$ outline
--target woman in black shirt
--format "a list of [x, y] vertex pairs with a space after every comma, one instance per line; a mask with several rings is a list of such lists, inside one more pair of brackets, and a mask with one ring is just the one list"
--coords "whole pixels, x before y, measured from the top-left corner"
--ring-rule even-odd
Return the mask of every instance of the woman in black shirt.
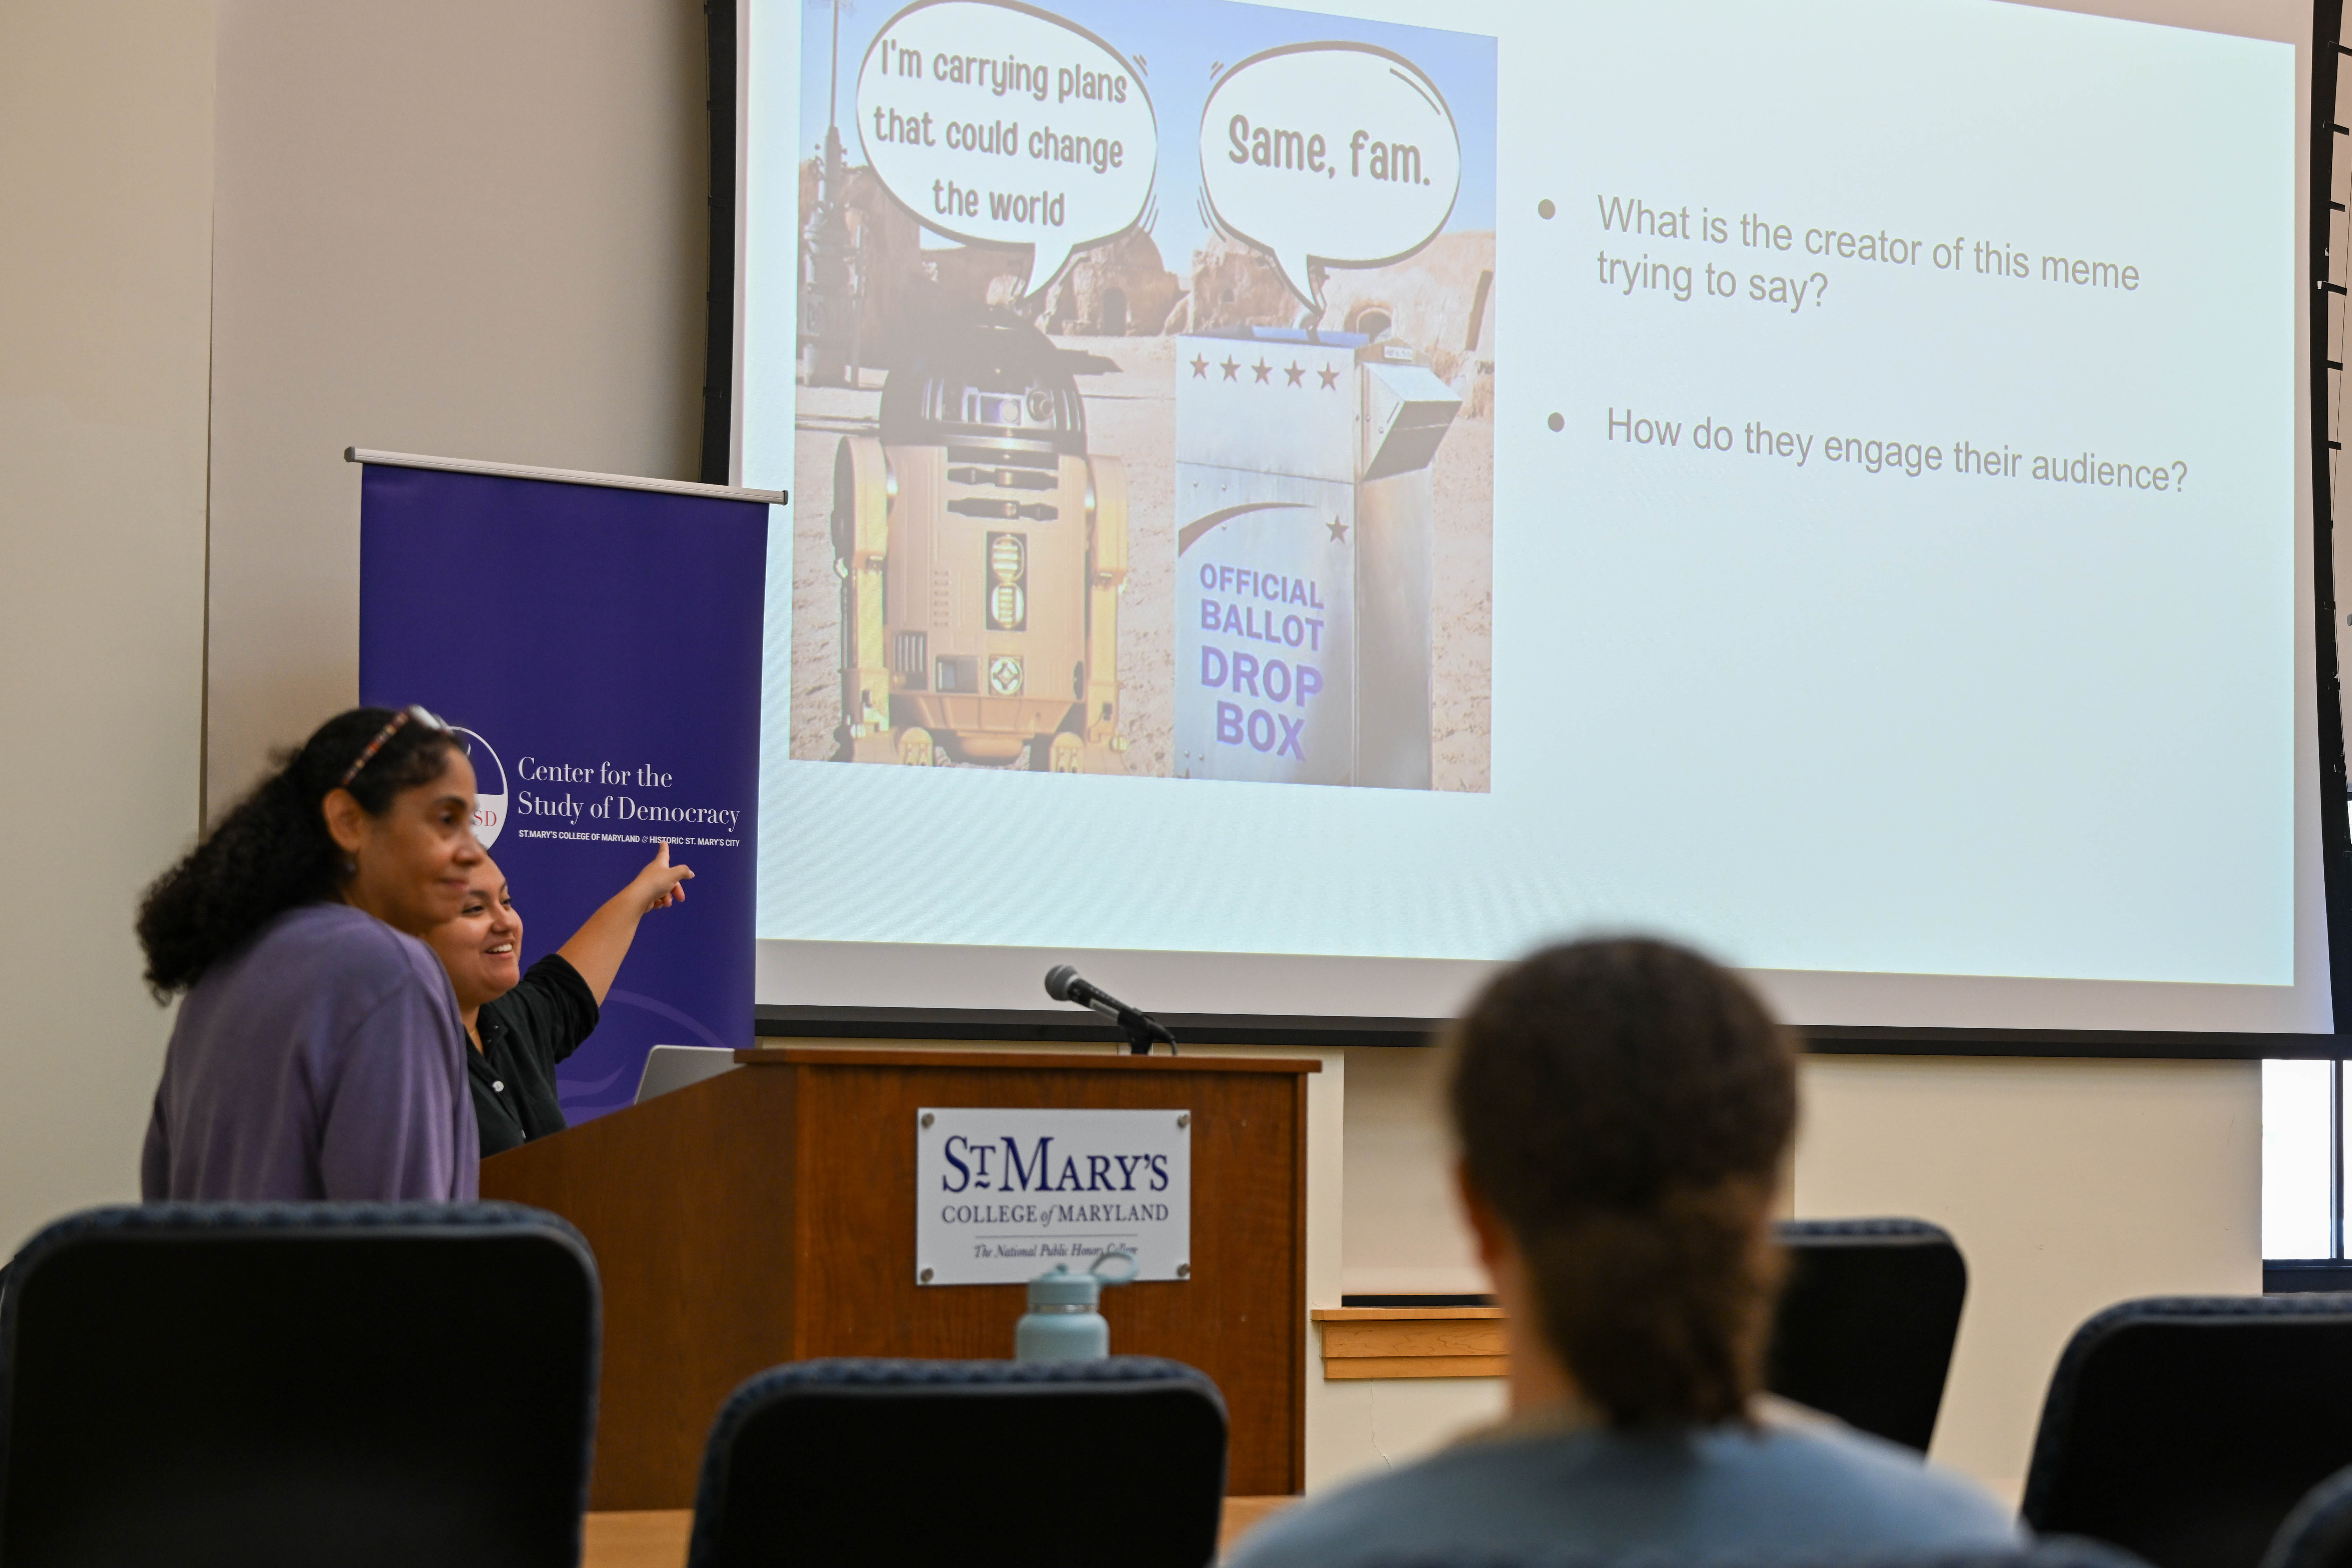
[[501, 871], [486, 858], [472, 874], [460, 913], [425, 937], [448, 971], [470, 1042], [468, 1068], [483, 1158], [567, 1127], [556, 1092], [555, 1069], [589, 1036], [645, 913], [684, 900], [682, 882], [694, 875], [689, 867], [670, 865], [668, 845], [664, 842], [655, 858], [557, 950], [521, 973], [519, 959], [523, 925]]

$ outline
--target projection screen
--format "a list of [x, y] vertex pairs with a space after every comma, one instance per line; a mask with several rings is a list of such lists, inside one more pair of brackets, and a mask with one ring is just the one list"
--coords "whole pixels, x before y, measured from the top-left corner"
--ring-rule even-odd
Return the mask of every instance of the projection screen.
[[1671, 7], [1568, 0], [1372, 0], [1284, 7], [1223, 0], [742, 0], [714, 11], [719, 96], [711, 477], [792, 492], [769, 555], [759, 900], [763, 1028], [1035, 1036], [1042, 972], [1058, 962], [1210, 1038], [1412, 1038], [1508, 958], [1559, 935], [1631, 929], [1685, 939], [1749, 973], [1818, 1046], [2214, 1055], [2332, 1054], [2346, 814], [2312, 348], [2326, 317], [2314, 240], [2328, 153], [2308, 5], [1703, 0]]

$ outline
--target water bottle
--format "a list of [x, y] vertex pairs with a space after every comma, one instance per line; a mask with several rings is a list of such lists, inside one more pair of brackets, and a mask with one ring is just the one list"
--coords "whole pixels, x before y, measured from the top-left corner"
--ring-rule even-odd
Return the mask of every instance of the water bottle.
[[[1102, 1287], [1127, 1283], [1136, 1276], [1135, 1255], [1123, 1249], [1112, 1249], [1098, 1256], [1085, 1274], [1072, 1274], [1065, 1263], [1032, 1279], [1027, 1286], [1027, 1310], [1016, 1325], [1015, 1359], [1022, 1362], [1055, 1362], [1102, 1359], [1109, 1354], [1108, 1325], [1097, 1309]], [[1105, 1272], [1105, 1266], [1115, 1258], [1126, 1265], [1123, 1272]]]

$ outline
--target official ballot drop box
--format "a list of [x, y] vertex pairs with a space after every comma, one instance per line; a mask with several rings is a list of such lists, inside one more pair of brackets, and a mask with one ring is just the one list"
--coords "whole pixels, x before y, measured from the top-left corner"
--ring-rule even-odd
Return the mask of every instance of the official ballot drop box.
[[1431, 788], [1433, 500], [1429, 465], [1461, 402], [1409, 345], [1343, 332], [1243, 326], [1177, 340], [1175, 771], [1179, 776], [1266, 782]]

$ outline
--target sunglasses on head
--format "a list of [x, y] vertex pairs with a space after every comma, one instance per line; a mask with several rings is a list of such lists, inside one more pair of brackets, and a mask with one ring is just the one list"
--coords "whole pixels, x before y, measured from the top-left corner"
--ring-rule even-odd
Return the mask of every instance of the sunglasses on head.
[[420, 705], [413, 704], [398, 711], [351, 763], [336, 787], [348, 788], [383, 747], [405, 725], [413, 721], [427, 729], [446, 733], [452, 729], [446, 722]]

